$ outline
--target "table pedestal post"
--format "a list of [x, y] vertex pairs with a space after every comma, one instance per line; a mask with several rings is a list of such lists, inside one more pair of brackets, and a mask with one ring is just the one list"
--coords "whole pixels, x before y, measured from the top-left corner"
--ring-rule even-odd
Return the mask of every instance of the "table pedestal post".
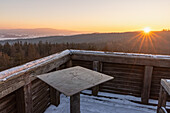
[[79, 93], [72, 95], [70, 98], [70, 113], [80, 113], [80, 93]]

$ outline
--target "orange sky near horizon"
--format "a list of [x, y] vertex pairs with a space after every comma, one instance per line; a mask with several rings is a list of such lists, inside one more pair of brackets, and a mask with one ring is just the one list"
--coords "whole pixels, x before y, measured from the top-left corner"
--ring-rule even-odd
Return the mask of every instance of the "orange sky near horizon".
[[166, 29], [170, 28], [170, 15], [168, 14], [170, 10], [170, 0], [4, 0], [0, 2], [0, 29], [4, 29], [27, 28], [47, 28], [62, 29], [78, 31], [102, 32], [116, 32], [135, 31], [139, 31], [146, 27], [150, 27], [153, 30], [159, 30]]

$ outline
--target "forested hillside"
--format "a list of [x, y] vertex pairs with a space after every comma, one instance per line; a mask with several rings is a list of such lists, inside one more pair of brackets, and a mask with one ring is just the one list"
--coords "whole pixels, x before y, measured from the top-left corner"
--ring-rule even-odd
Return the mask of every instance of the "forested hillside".
[[87, 43], [79, 44], [60, 44], [52, 44], [47, 42], [45, 43], [40, 42], [37, 44], [26, 43], [22, 44], [23, 43], [19, 42], [12, 45], [11, 45], [8, 43], [6, 43], [3, 45], [0, 44], [0, 71], [19, 65], [20, 65], [27, 62], [40, 58], [56, 53], [66, 49], [71, 49], [69, 48], [76, 49], [81, 49], [92, 50], [96, 50], [96, 48], [94, 44], [85, 44]]
[[[149, 35], [146, 35], [135, 32], [133, 33], [122, 33], [124, 34], [118, 33], [114, 33], [92, 34], [80, 35], [60, 37], [59, 36], [57, 40], [53, 37], [49, 38], [49, 40], [45, 42], [48, 38], [45, 38], [45, 40], [41, 41], [42, 38], [36, 39], [30, 39], [37, 43], [35, 43], [19, 41], [14, 43], [7, 42], [3, 42], [3, 44], [0, 44], [0, 71], [9, 68], [19, 65], [20, 65], [29, 61], [44, 57], [61, 51], [67, 49], [78, 49], [91, 50], [104, 51], [121, 52], [136, 53], [155, 54], [159, 54], [170, 55], [170, 32], [168, 31], [165, 31], [161, 32], [156, 32]], [[62, 43], [60, 42], [65, 41]], [[53, 43], [50, 42], [53, 41]]]

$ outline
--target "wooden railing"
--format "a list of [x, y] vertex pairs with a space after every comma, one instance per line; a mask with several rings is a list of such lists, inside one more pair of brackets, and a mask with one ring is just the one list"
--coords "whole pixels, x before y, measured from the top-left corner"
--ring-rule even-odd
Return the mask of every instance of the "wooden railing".
[[104, 73], [115, 77], [115, 79], [111, 81], [105, 83], [99, 86], [92, 88], [92, 94], [97, 96], [98, 91], [103, 91], [113, 93], [126, 94], [141, 97], [141, 102], [147, 104], [150, 98], [158, 98], [159, 89], [160, 85], [160, 78], [170, 78], [170, 56], [160, 55], [137, 54], [129, 53], [107, 52], [94, 51], [76, 50], [65, 50], [65, 51], [43, 58], [39, 60], [28, 63], [24, 65], [0, 72], [0, 112], [5, 112], [40, 113], [44, 111], [50, 104], [58, 105], [60, 100], [56, 100], [58, 93], [52, 88], [46, 84], [36, 78], [37, 75], [60, 69], [78, 65]]
[[37, 75], [60, 69], [65, 68], [66, 63], [70, 60], [70, 52], [69, 50], [65, 50], [65, 51], [34, 61], [28, 63], [11, 69], [0, 72], [0, 113], [42, 113], [50, 104], [59, 105], [58, 101], [54, 101], [55, 95], [57, 95], [57, 92], [55, 91], [49, 86], [36, 78]]
[[[129, 53], [109, 52], [91, 51], [75, 50], [71, 50], [72, 56], [73, 66], [76, 65], [80, 65], [85, 67], [88, 68], [96, 70], [96, 67], [100, 67], [99, 71], [104, 73], [115, 77], [115, 79], [104, 84], [100, 86], [99, 90], [104, 91], [111, 92], [115, 93], [128, 94], [141, 97], [141, 102], [147, 104], [150, 97], [151, 98], [157, 99], [158, 97], [159, 90], [160, 84], [160, 79], [163, 78], [170, 78], [170, 56], [165, 55], [161, 55], [139, 54]], [[96, 64], [99, 66], [93, 65], [97, 63], [95, 62], [101, 62]]]

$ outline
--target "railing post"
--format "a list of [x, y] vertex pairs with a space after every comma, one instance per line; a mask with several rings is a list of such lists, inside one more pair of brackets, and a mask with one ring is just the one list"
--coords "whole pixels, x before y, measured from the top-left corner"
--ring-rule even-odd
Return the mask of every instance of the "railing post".
[[147, 104], [148, 104], [150, 93], [151, 86], [152, 74], [153, 70], [153, 66], [145, 66], [144, 75], [143, 87], [142, 91], [141, 98], [142, 103]]
[[29, 75], [24, 75], [26, 76], [25, 78], [25, 82], [26, 84], [24, 86], [17, 90], [15, 94], [16, 94], [17, 109], [18, 113], [33, 113], [33, 108], [32, 93], [32, 85]]
[[[98, 71], [101, 72], [102, 70], [102, 63], [98, 61], [93, 61], [93, 69], [94, 71]], [[99, 85], [98, 85], [92, 88], [92, 95], [97, 96], [98, 94], [99, 89]]]

